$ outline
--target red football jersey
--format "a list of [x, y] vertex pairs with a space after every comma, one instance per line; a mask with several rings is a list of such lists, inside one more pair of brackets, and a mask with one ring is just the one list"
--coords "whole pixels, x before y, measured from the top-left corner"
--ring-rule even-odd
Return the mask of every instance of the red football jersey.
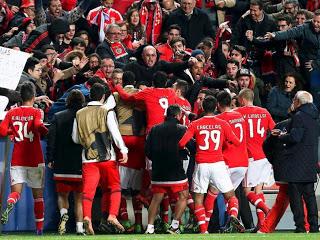
[[[190, 112], [192, 111], [191, 106], [191, 105], [187, 99], [181, 98], [177, 98], [176, 100], [176, 104], [177, 104], [185, 111]], [[183, 125], [187, 126], [189, 125], [190, 121], [186, 115], [184, 113], [183, 116], [180, 122]]]
[[42, 114], [41, 110], [32, 107], [28, 107], [22, 106], [23, 107], [14, 108], [9, 111], [0, 126], [0, 136], [7, 136], [8, 134], [12, 135], [14, 142], [14, 146], [12, 155], [11, 166], [17, 166], [36, 167], [40, 164], [44, 163], [43, 155], [41, 147], [40, 138], [40, 134], [47, 134], [48, 130], [43, 124], [42, 119]]
[[224, 160], [222, 152], [222, 148], [226, 141], [230, 142], [236, 145], [236, 146], [240, 145], [240, 142], [236, 135], [232, 131], [230, 125], [225, 121], [220, 119], [215, 116], [205, 116], [201, 118], [190, 123], [187, 131], [180, 141], [178, 147], [183, 148], [189, 140], [194, 136], [196, 140], [196, 163], [212, 163], [221, 161], [225, 161]]
[[171, 105], [176, 103], [176, 98], [177, 98], [173, 89], [169, 88], [155, 88], [151, 87], [143, 90], [139, 92], [134, 95], [135, 99], [139, 101], [143, 101], [145, 103], [146, 109], [147, 128], [146, 131], [149, 132], [152, 127], [157, 124], [163, 123], [166, 115], [167, 108]]
[[275, 124], [269, 112], [264, 108], [259, 107], [255, 106], [246, 106], [235, 109], [239, 112], [243, 115], [247, 125], [246, 136], [247, 134], [247, 141], [248, 155], [254, 159], [254, 160], [258, 160], [262, 159], [266, 157], [262, 147], [263, 143], [266, 138], [268, 130], [272, 130], [274, 128]]
[[236, 136], [238, 137], [241, 143], [238, 147], [232, 144], [227, 143], [223, 148], [223, 153], [224, 159], [229, 168], [240, 167], [248, 167], [248, 155], [247, 151], [246, 130], [246, 125], [245, 121], [243, 117], [239, 112], [233, 111], [226, 111], [216, 116], [219, 118], [228, 122]]

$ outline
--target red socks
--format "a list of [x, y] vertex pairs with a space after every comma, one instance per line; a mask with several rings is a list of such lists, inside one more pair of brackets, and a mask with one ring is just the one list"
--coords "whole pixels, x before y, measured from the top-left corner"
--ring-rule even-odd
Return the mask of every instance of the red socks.
[[234, 196], [230, 198], [227, 203], [228, 207], [227, 205], [227, 211], [229, 215], [237, 218], [238, 216], [238, 210], [239, 208], [238, 199]]
[[190, 193], [189, 194], [187, 201], [187, 205], [191, 214], [193, 214], [195, 210], [194, 201]]
[[218, 195], [209, 191], [208, 192], [205, 199], [204, 203], [205, 213], [206, 217], [205, 220], [207, 224], [209, 223], [213, 212], [215, 201]]
[[44, 203], [43, 198], [36, 198], [38, 199], [34, 199], [34, 211], [36, 227], [37, 230], [41, 230], [43, 229], [44, 215]]
[[135, 218], [135, 224], [142, 224], [142, 205], [140, 201], [135, 198], [137, 197], [133, 197], [132, 201], [133, 207]]
[[13, 192], [9, 194], [7, 201], [7, 203], [11, 203], [15, 204], [20, 198], [20, 193], [16, 192]]
[[[93, 200], [93, 199], [83, 196], [82, 204], [83, 206], [82, 205], [83, 211], [83, 217], [87, 217], [91, 219], [92, 204]], [[101, 203], [101, 207], [102, 209], [102, 205]]]
[[205, 233], [207, 230], [207, 225], [205, 219], [206, 216], [204, 206], [202, 205], [196, 205], [195, 207], [195, 211], [194, 213], [198, 223], [200, 231], [200, 233]]
[[274, 231], [276, 227], [286, 210], [289, 204], [289, 198], [287, 194], [287, 184], [281, 184], [279, 190], [278, 194], [276, 198], [275, 203], [268, 214], [259, 231], [266, 233], [270, 233]]
[[126, 199], [122, 197], [121, 198], [120, 209], [119, 211], [120, 219], [125, 221], [129, 220], [128, 219], [127, 204]]
[[108, 203], [109, 205], [109, 210], [108, 208], [109, 215], [111, 215], [118, 216], [121, 200], [121, 192], [119, 191], [115, 191], [110, 193], [110, 202]]
[[247, 196], [247, 198], [251, 204], [253, 204], [257, 209], [261, 209], [264, 213], [265, 214], [267, 214], [269, 212], [269, 208], [268, 207], [265, 203], [264, 201], [264, 197], [263, 193], [257, 194], [256, 194], [253, 192], [249, 192]]
[[166, 194], [163, 199], [161, 203], [161, 215], [162, 219], [165, 223], [169, 223], [168, 212], [169, 214], [169, 198], [167, 194]]

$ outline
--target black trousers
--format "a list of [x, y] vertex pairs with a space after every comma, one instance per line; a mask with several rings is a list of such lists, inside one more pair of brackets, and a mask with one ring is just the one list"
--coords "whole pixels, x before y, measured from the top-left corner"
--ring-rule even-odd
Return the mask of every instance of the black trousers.
[[316, 200], [314, 187], [314, 183], [313, 182], [309, 183], [288, 183], [288, 192], [290, 203], [291, 210], [293, 213], [295, 224], [297, 230], [305, 230], [304, 223], [304, 211], [302, 197], [306, 205], [308, 217], [308, 221], [310, 225], [310, 232], [318, 232], [318, 212]]

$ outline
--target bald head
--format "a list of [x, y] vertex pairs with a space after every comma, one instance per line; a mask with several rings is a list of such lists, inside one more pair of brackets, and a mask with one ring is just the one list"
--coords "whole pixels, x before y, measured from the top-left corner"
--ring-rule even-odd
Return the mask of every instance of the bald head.
[[149, 45], [145, 47], [144, 48], [142, 52], [142, 58], [146, 66], [147, 65], [149, 67], [153, 67], [155, 64], [157, 60], [157, 52], [155, 48], [153, 46]]

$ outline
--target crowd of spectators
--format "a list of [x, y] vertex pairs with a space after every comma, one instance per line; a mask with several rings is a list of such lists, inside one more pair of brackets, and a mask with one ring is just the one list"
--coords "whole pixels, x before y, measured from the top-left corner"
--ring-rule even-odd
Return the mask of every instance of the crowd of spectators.
[[[69, 108], [69, 116], [75, 117], [75, 111], [80, 108], [77, 104], [74, 108], [68, 99], [69, 95], [81, 92], [87, 104], [90, 100], [90, 88], [97, 83], [107, 86], [116, 99], [116, 103], [108, 98], [109, 107], [117, 105], [117, 115], [122, 100], [129, 101], [139, 109], [142, 102], [146, 105], [147, 121], [143, 115], [140, 119], [140, 126], [147, 122], [147, 133], [149, 129], [147, 100], [140, 102], [119, 90], [119, 85], [141, 91], [149, 87], [157, 87], [157, 83], [165, 82], [158, 87], [172, 88], [190, 102], [190, 107], [183, 110], [189, 114], [189, 118], [203, 114], [202, 101], [206, 95], [216, 96], [219, 91], [225, 90], [231, 94], [233, 108], [238, 106], [237, 95], [242, 89], [249, 88], [254, 92], [253, 104], [266, 108], [277, 123], [288, 118], [295, 94], [301, 89], [312, 93], [314, 105], [320, 107], [320, 16], [319, 1], [314, 0], [177, 0], [100, 0], [0, 0], [0, 44], [5, 47], [29, 53], [30, 57], [25, 64], [17, 89], [11, 90], [0, 87], [0, 94], [9, 98], [8, 110], [22, 102], [18, 90], [28, 80], [35, 86], [36, 93], [35, 105], [45, 112], [45, 121], [49, 123], [54, 119], [54, 114]], [[178, 91], [174, 86], [183, 79], [187, 84]], [[56, 161], [49, 150], [49, 162]]]

